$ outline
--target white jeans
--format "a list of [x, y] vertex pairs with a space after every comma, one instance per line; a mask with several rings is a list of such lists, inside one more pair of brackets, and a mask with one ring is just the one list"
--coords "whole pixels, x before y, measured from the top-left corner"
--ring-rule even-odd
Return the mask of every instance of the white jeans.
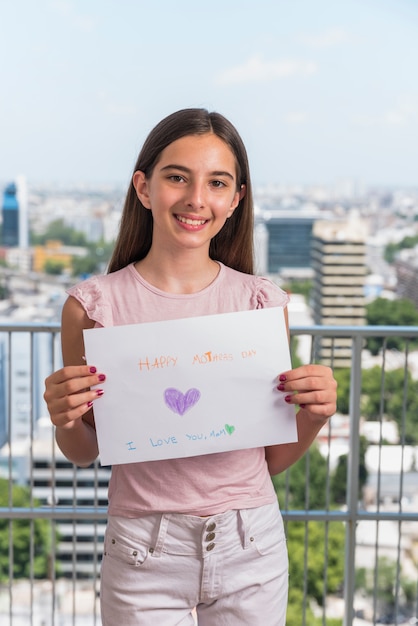
[[179, 514], [156, 514], [134, 519], [110, 516], [106, 532], [101, 575], [101, 613], [103, 626], [191, 626], [195, 624], [192, 612], [195, 607], [199, 626], [285, 626], [288, 582], [288, 558], [283, 524], [278, 505], [274, 504], [261, 507], [201, 517]]

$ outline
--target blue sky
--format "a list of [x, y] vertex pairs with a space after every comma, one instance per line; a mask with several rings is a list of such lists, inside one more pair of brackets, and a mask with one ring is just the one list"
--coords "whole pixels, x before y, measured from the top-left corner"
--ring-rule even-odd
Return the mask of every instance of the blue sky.
[[201, 106], [224, 113], [236, 125], [246, 143], [255, 184], [334, 184], [348, 179], [367, 185], [418, 186], [418, 0], [159, 0], [0, 0], [0, 181], [5, 182], [23, 173], [30, 183], [126, 184], [146, 133], [164, 116], [182, 107]]

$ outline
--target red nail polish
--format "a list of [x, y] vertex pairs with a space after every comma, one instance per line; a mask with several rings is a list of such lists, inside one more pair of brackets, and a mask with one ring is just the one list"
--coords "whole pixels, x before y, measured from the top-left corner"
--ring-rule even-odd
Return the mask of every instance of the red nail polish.
[[299, 404], [300, 408], [304, 409], [306, 406], [305, 404], [300, 404], [300, 406]]
[[96, 390], [97, 397], [98, 396], [104, 395], [102, 394], [105, 392], [101, 389], [100, 389]]
[[88, 401], [90, 402], [87, 402], [87, 405], [90, 409], [93, 405], [93, 402], [92, 401]]
[[283, 374], [282, 374], [279, 376], [279, 380], [283, 382], [286, 381], [286, 376]]
[[285, 400], [287, 403], [291, 402], [292, 397], [291, 395], [287, 395], [285, 398]]
[[280, 391], [284, 391], [285, 389], [285, 387], [283, 383], [280, 383], [277, 387], [278, 390]]
[[93, 366], [91, 366], [90, 369], [90, 373], [94, 374], [95, 373], [97, 372], [97, 368]]
[[103, 374], [100, 374], [98, 377], [101, 382], [105, 380], [106, 378], [107, 377]]

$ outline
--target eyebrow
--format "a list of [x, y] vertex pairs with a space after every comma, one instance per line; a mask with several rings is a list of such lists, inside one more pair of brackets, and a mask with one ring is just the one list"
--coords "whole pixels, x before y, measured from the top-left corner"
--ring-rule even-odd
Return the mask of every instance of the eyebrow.
[[[160, 171], [164, 171], [172, 169], [175, 169], [189, 174], [193, 171], [191, 169], [186, 167], [182, 165], [174, 164], [169, 164], [165, 166], [163, 166], [160, 170]], [[210, 176], [225, 176], [231, 179], [231, 180], [235, 180], [234, 176], [229, 172], [227, 171], [220, 170], [216, 170], [211, 172], [210, 171]]]

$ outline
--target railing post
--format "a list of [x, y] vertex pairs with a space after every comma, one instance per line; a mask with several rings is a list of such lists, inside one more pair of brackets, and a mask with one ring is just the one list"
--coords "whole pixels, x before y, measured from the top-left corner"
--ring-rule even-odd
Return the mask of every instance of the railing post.
[[358, 512], [359, 490], [360, 422], [361, 374], [361, 357], [364, 339], [360, 334], [353, 337], [350, 385], [350, 441], [348, 459], [347, 492], [347, 510], [348, 518], [346, 525], [345, 563], [344, 580], [344, 626], [352, 626], [354, 615], [355, 569], [356, 529]]

